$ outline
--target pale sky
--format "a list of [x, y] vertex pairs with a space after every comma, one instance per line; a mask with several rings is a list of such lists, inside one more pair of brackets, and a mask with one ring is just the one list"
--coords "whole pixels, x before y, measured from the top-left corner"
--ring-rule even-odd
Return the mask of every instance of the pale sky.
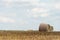
[[38, 30], [39, 26], [39, 24], [43, 22], [46, 23], [47, 23], [54, 26], [54, 30], [56, 31], [60, 31], [60, 0], [0, 0], [0, 30], [30, 30], [30, 29], [34, 30]]

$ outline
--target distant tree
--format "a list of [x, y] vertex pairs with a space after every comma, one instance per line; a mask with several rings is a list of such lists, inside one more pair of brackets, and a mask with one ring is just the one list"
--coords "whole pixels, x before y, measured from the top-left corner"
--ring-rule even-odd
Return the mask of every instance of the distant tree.
[[32, 30], [26, 30], [30, 32], [30, 31], [34, 31]]

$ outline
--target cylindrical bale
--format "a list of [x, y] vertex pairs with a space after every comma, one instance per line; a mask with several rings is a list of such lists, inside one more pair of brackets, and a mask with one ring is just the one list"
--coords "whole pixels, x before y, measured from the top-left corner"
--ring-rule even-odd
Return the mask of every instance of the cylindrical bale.
[[49, 28], [48, 27], [48, 32], [54, 31], [53, 30], [53, 26], [51, 26], [48, 24], [47, 24]]
[[53, 31], [53, 26], [50, 26], [50, 31]]
[[48, 28], [48, 25], [43, 23], [41, 23], [39, 27], [39, 31], [43, 31], [46, 32]]
[[50, 24], [41, 23], [39, 26], [39, 31], [49, 32], [53, 31], [53, 26], [48, 25]]

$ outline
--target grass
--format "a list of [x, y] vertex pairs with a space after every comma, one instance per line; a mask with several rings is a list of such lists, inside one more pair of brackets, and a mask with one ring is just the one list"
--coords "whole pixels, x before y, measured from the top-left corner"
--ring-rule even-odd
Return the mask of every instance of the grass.
[[0, 40], [60, 40], [60, 32], [45, 32], [33, 31], [0, 31]]

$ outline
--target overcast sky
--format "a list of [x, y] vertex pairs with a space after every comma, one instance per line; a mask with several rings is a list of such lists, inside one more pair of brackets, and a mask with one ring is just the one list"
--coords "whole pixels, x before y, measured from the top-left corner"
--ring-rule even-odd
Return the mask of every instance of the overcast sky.
[[0, 30], [30, 30], [28, 29], [38, 30], [39, 26], [39, 24], [43, 22], [46, 23], [47, 23], [54, 26], [54, 30], [56, 31], [60, 31], [60, 0], [0, 0]]

